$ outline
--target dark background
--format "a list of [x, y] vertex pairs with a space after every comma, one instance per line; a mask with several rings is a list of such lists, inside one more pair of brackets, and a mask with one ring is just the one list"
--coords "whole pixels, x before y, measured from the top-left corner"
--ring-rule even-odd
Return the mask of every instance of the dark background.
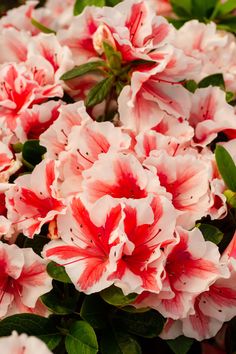
[[[25, 3], [25, 0], [0, 0], [0, 16], [4, 15], [7, 10], [14, 7], [21, 5]], [[46, 1], [42, 0], [39, 2], [42, 3]]]

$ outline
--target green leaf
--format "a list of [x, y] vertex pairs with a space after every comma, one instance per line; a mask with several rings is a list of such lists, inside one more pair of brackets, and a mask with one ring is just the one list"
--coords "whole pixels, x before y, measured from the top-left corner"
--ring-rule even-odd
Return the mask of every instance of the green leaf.
[[41, 296], [41, 300], [46, 307], [52, 312], [55, 314], [62, 315], [70, 314], [75, 312], [76, 310], [77, 302], [79, 297], [79, 293], [77, 291], [77, 295], [73, 294], [73, 296], [65, 296], [64, 292], [60, 291], [56, 288], [54, 287], [50, 292]]
[[46, 318], [39, 316], [31, 314], [22, 314], [10, 316], [0, 321], [0, 337], [6, 336], [10, 336], [15, 329], [19, 334], [24, 333], [34, 336], [38, 337], [46, 343], [50, 350], [53, 350], [60, 342], [62, 337], [61, 333], [57, 330], [56, 326], [56, 322], [50, 318]]
[[87, 322], [83, 321], [76, 321], [70, 328], [65, 340], [65, 344], [68, 354], [96, 354], [98, 351], [98, 345], [96, 335], [93, 329]]
[[193, 93], [195, 92], [198, 87], [197, 83], [193, 80], [189, 80], [185, 82], [184, 87], [189, 91]]
[[236, 9], [236, 1], [234, 0], [229, 0], [224, 3], [219, 2], [215, 15], [215, 16], [220, 17], [226, 15], [231, 12], [235, 9]]
[[47, 34], [51, 33], [56, 34], [56, 31], [53, 30], [45, 26], [36, 20], [37, 19], [31, 18], [31, 21], [32, 25], [38, 29], [42, 32]]
[[137, 297], [139, 295], [132, 293], [126, 296], [123, 293], [121, 289], [114, 286], [112, 286], [100, 292], [100, 294], [104, 301], [111, 305], [119, 307], [119, 306], [123, 306], [128, 305], [134, 301]]
[[123, 0], [106, 0], [106, 5], [112, 7], [116, 5], [122, 1]]
[[217, 86], [224, 90], [225, 88], [225, 84], [223, 76], [221, 73], [217, 73], [206, 77], [199, 82], [198, 87], [201, 88], [205, 88], [211, 85], [212, 86]]
[[114, 319], [121, 328], [125, 328], [129, 332], [138, 336], [149, 338], [153, 338], [158, 336], [164, 327], [165, 321], [164, 317], [161, 314], [154, 310], [150, 310], [150, 311], [142, 313], [133, 313], [123, 312], [117, 313], [114, 317]]
[[103, 46], [106, 58], [111, 69], [116, 70], [120, 70], [121, 67], [122, 57], [121, 53], [115, 50], [109, 43], [105, 42], [103, 42]]
[[74, 15], [76, 16], [83, 12], [84, 8], [87, 6], [94, 6], [101, 7], [105, 6], [105, 0], [76, 0], [74, 7]]
[[183, 17], [189, 18], [191, 13], [191, 0], [170, 0], [170, 2], [172, 6], [173, 10], [178, 16]]
[[216, 244], [219, 244], [222, 240], [224, 235], [217, 227], [213, 226], [214, 225], [200, 223], [199, 228], [203, 235], [205, 240], [208, 241], [210, 241]]
[[234, 93], [230, 91], [227, 91], [226, 94], [226, 101], [229, 103], [233, 101], [234, 99]]
[[52, 278], [58, 281], [65, 283], [71, 283], [71, 281], [65, 270], [65, 269], [63, 266], [59, 265], [55, 262], [51, 261], [47, 266], [47, 271], [48, 273], [51, 277]]
[[102, 301], [101, 297], [96, 294], [86, 296], [82, 304], [81, 311], [80, 309], [80, 314], [81, 318], [89, 323], [93, 328], [98, 329], [104, 329], [108, 324], [106, 317], [106, 315], [109, 311], [110, 307], [103, 301]]
[[217, 26], [218, 30], [219, 29], [225, 30], [231, 32], [236, 32], [236, 16], [231, 16], [226, 19], [222, 20]]
[[65, 81], [68, 80], [75, 79], [73, 78], [79, 77], [92, 71], [94, 71], [100, 68], [100, 67], [104, 67], [106, 65], [105, 61], [101, 60], [97, 61], [96, 61], [83, 64], [79, 66], [76, 66], [72, 69], [62, 75], [60, 79]]
[[228, 189], [223, 192], [225, 193], [223, 193], [226, 198], [227, 204], [229, 204], [231, 207], [236, 209], [236, 193], [231, 191], [231, 190]]
[[183, 336], [180, 336], [173, 340], [168, 340], [166, 341], [169, 346], [175, 354], [187, 354], [192, 345], [194, 341], [194, 339]]
[[22, 156], [24, 161], [29, 164], [29, 166], [33, 167], [42, 161], [42, 158], [43, 156], [46, 152], [46, 148], [42, 146], [39, 144], [39, 140], [29, 140], [25, 142], [22, 149]]
[[218, 0], [192, 0], [192, 16], [195, 18], [199, 19], [203, 19], [210, 18], [216, 6], [217, 6]]
[[215, 156], [217, 164], [218, 169], [224, 181], [228, 188], [234, 192], [236, 192], [236, 166], [233, 160], [228, 152], [223, 146], [219, 145], [217, 145], [215, 151]]
[[102, 335], [101, 342], [101, 353], [104, 354], [142, 354], [141, 348], [137, 341], [131, 336], [128, 334], [120, 331], [114, 330], [110, 330], [109, 333], [105, 333]]
[[107, 97], [111, 90], [114, 82], [114, 77], [111, 76], [103, 80], [93, 87], [89, 92], [86, 99], [85, 103], [87, 107], [90, 107], [102, 102]]
[[15, 153], [19, 153], [22, 152], [23, 144], [19, 142], [18, 143], [12, 144], [12, 147]]

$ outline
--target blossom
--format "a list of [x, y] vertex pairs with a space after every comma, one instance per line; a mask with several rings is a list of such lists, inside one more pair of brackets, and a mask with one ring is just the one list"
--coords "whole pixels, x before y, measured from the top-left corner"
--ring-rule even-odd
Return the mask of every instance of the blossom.
[[98, 160], [93, 165], [90, 169], [84, 170], [83, 175], [84, 179], [82, 184], [85, 197], [89, 202], [93, 203], [97, 200], [108, 194], [113, 198], [118, 199], [124, 198], [131, 199], [142, 199], [147, 197], [149, 193], [163, 194], [164, 190], [160, 186], [158, 178], [151, 172], [144, 168], [134, 156], [130, 154], [126, 155], [121, 153], [115, 153], [112, 152], [100, 155]]
[[0, 317], [4, 317], [12, 314], [24, 312], [37, 313], [42, 313], [42, 305], [38, 307], [37, 301], [40, 296], [50, 291], [52, 287], [51, 280], [46, 271], [46, 262], [40, 257], [34, 253], [32, 249], [28, 248], [22, 249], [15, 245], [10, 245], [0, 242], [1, 275], [0, 290], [1, 294], [0, 301], [1, 304]]
[[117, 260], [120, 256], [123, 243], [120, 233], [119, 224], [121, 220], [121, 206], [117, 203], [113, 202], [109, 199], [104, 201], [91, 210], [87, 209], [80, 199], [74, 197], [66, 214], [66, 215], [58, 217], [58, 232], [62, 240], [52, 241], [44, 247], [43, 256], [65, 266], [66, 271], [77, 289], [89, 294], [99, 291], [110, 286], [113, 282], [108, 278], [116, 269]]
[[[163, 277], [163, 291], [158, 295], [147, 294], [142, 298], [142, 294], [138, 302], [138, 306], [149, 306], [156, 309], [166, 317], [171, 318], [176, 320], [182, 318], [184, 320], [189, 313], [194, 316], [193, 308], [196, 296], [209, 289], [209, 286], [215, 282], [221, 275], [228, 276], [227, 268], [220, 264], [220, 255], [217, 246], [208, 241], [205, 241], [200, 231], [196, 228], [190, 232], [180, 228], [177, 228], [177, 234], [179, 238], [179, 242], [170, 246], [167, 252], [165, 266], [164, 265], [165, 274]], [[179, 262], [181, 259], [181, 265]]]
[[[159, 293], [162, 287], [162, 276], [164, 269], [164, 255], [162, 250], [172, 243], [175, 243], [174, 231], [176, 218], [176, 214], [174, 209], [170, 202], [166, 198], [162, 197], [156, 197], [142, 203], [127, 201], [124, 208], [124, 230], [127, 240], [123, 249], [122, 257], [118, 260], [117, 269], [109, 278], [114, 280], [115, 285], [120, 287], [125, 294], [134, 292], [138, 294], [144, 291], [149, 291], [155, 293]], [[168, 232], [165, 226], [168, 221]]]
[[210, 207], [209, 190], [210, 166], [204, 162], [197, 159], [192, 155], [188, 154], [184, 155], [170, 156], [163, 150], [152, 155], [144, 161], [144, 165], [147, 167], [157, 175], [160, 181], [161, 186], [165, 187], [167, 192], [172, 195], [172, 202], [176, 209], [179, 211], [178, 224], [184, 227], [189, 228], [193, 227], [196, 220], [202, 216], [207, 214]]
[[190, 112], [189, 121], [190, 125], [195, 128], [194, 143], [200, 146], [205, 146], [211, 142], [216, 137], [218, 132], [236, 129], [236, 116], [234, 112], [234, 108], [227, 103], [225, 97], [225, 93], [220, 88], [209, 86], [211, 87], [196, 90], [196, 91], [192, 99], [192, 107]]
[[27, 354], [32, 354], [35, 352], [35, 348], [37, 348], [37, 353], [40, 354], [50, 354], [52, 353], [48, 348], [44, 342], [43, 342], [39, 339], [33, 336], [27, 336], [26, 334], [22, 334], [18, 335], [14, 330], [11, 336], [5, 337], [1, 337], [0, 340], [0, 350], [6, 354], [19, 353], [23, 353], [27, 351]]
[[31, 175], [24, 175], [17, 178], [14, 185], [9, 190], [7, 193], [7, 203], [9, 219], [16, 225], [18, 231], [22, 230], [26, 236], [31, 237], [40, 232], [41, 227], [55, 218], [59, 214], [64, 212], [66, 208], [56, 191], [55, 185], [57, 177], [56, 164], [53, 160], [45, 160], [38, 164], [35, 168]]

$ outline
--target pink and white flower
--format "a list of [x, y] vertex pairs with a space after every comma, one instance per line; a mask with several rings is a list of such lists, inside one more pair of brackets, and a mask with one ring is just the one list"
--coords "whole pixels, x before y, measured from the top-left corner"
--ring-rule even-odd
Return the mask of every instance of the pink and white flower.
[[58, 232], [62, 240], [52, 241], [44, 247], [43, 256], [48, 259], [53, 260], [65, 267], [66, 271], [77, 289], [89, 294], [99, 291], [110, 286], [114, 282], [108, 278], [116, 269], [117, 265], [117, 261], [120, 256], [123, 246], [122, 234], [119, 226], [121, 219], [121, 206], [117, 203], [108, 199], [95, 207], [91, 210], [87, 209], [80, 199], [74, 198], [71, 202], [70, 207], [65, 216], [58, 217]]
[[19, 232], [22, 231], [27, 236], [32, 238], [35, 234], [39, 233], [42, 226], [46, 223], [48, 223], [54, 219], [57, 215], [65, 212], [66, 207], [59, 195], [58, 195], [56, 186], [58, 175], [56, 162], [52, 160], [44, 160], [36, 166], [32, 174], [18, 177], [15, 181], [15, 183], [7, 193], [7, 205], [9, 218], [17, 228]]
[[193, 140], [195, 145], [201, 146], [205, 146], [217, 137], [217, 134], [222, 131], [231, 130], [235, 131], [236, 127], [236, 115], [233, 107], [226, 102], [225, 96], [225, 92], [219, 88], [210, 86], [211, 87], [196, 90], [195, 94], [193, 95], [192, 102], [192, 107], [190, 113], [189, 119], [189, 123], [195, 130], [195, 135]]
[[35, 352], [35, 348], [37, 348], [37, 353], [40, 354], [52, 354], [52, 353], [48, 348], [44, 342], [43, 342], [39, 339], [33, 336], [27, 336], [26, 334], [22, 334], [18, 335], [14, 330], [10, 337], [1, 337], [0, 340], [0, 351], [4, 352], [6, 354], [11, 354], [15, 353], [22, 354], [26, 353], [29, 354], [34, 354]]
[[[0, 318], [14, 314], [24, 312], [37, 313], [37, 301], [40, 296], [50, 291], [52, 287], [52, 281], [46, 271], [46, 262], [40, 257], [33, 252], [33, 250], [28, 248], [22, 249], [15, 245], [10, 245], [0, 242], [0, 264], [1, 268], [0, 291], [0, 301], [1, 305], [0, 314]], [[41, 310], [43, 308], [41, 304]]]

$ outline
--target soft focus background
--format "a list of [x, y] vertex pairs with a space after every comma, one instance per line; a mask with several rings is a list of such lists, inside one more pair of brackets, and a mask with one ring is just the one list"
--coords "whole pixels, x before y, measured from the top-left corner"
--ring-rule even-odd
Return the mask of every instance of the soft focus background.
[[[8, 9], [21, 5], [25, 3], [25, 0], [0, 0], [0, 16], [2, 16]], [[40, 3], [44, 3], [46, 1], [44, 0], [40, 0]]]

